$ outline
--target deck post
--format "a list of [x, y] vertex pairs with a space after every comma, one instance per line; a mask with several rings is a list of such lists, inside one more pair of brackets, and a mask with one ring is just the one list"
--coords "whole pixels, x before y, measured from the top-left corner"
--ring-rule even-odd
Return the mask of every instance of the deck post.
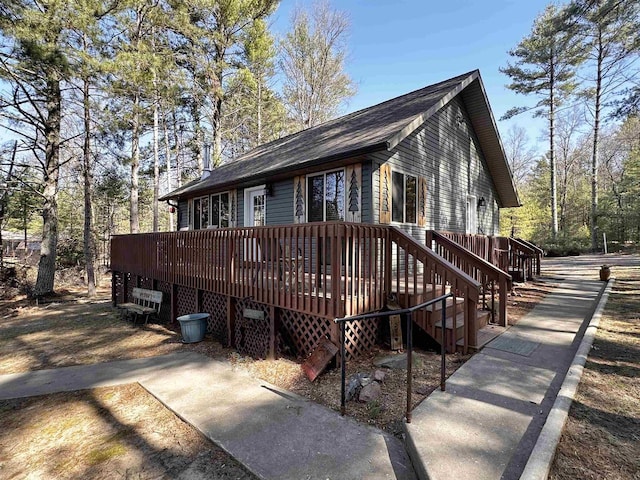
[[227, 317], [226, 321], [227, 329], [227, 346], [232, 348], [235, 344], [235, 306], [233, 297], [227, 294], [226, 301], [226, 309]]
[[112, 305], [115, 307], [117, 303], [116, 298], [117, 293], [116, 290], [117, 290], [116, 283], [116, 272], [112, 270], [111, 275], [111, 287]]
[[499, 307], [500, 311], [499, 313], [500, 321], [500, 325], [506, 327], [508, 323], [507, 318], [507, 304], [508, 288], [508, 284], [507, 279], [505, 275], [500, 275], [499, 280]]
[[269, 340], [267, 358], [269, 360], [274, 360], [277, 358], [276, 351], [276, 320], [277, 310], [272, 304], [269, 308]]
[[177, 289], [177, 285], [173, 283], [171, 285], [171, 308], [170, 321], [171, 323], [175, 323], [178, 316], [178, 312]]

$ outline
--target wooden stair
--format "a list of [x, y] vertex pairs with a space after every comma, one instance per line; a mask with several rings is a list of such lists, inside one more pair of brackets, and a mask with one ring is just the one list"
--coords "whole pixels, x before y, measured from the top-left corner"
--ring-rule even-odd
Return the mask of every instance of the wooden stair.
[[[445, 340], [448, 353], [452, 353], [450, 346], [453, 342], [454, 330], [456, 337], [461, 339], [456, 342], [456, 350], [462, 352], [464, 348], [464, 342], [463, 338], [465, 326], [464, 309], [464, 298], [447, 298], [446, 303], [445, 332]], [[439, 343], [441, 343], [442, 335], [442, 303], [439, 302], [420, 311], [414, 312], [412, 319], [415, 324]], [[506, 328], [488, 323], [492, 312], [485, 310], [477, 310], [476, 321], [480, 329], [477, 336], [478, 344], [468, 346], [473, 350], [479, 351], [484, 345], [503, 332]], [[415, 305], [424, 301], [424, 295], [418, 294], [416, 295], [408, 295], [409, 302], [404, 301], [399, 305], [404, 306]], [[439, 288], [433, 297], [441, 295], [443, 290]]]

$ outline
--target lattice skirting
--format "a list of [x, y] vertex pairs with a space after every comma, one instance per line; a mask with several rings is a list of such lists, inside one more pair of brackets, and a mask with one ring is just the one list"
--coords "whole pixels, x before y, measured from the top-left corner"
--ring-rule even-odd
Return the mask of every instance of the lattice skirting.
[[199, 313], [197, 310], [198, 307], [197, 302], [197, 290], [193, 288], [178, 285], [176, 291], [177, 289], [177, 295], [176, 299], [177, 303], [177, 317], [188, 314]]
[[280, 322], [279, 335], [280, 342], [283, 344], [280, 349], [293, 355], [299, 358], [306, 358], [313, 350], [317, 345], [320, 338], [325, 337], [331, 338], [332, 322], [328, 319], [290, 310], [281, 309], [279, 317]]
[[127, 302], [132, 301], [132, 296], [133, 288], [137, 287], [137, 276], [127, 272], [128, 273], [124, 273], [124, 280], [126, 283], [126, 298], [123, 300]]
[[112, 279], [112, 282], [114, 282], [115, 300], [116, 305], [120, 304], [124, 302], [124, 286], [123, 279], [125, 274], [121, 272], [114, 272]]
[[[272, 334], [270, 326], [271, 321], [268, 307], [250, 300], [239, 299], [236, 303], [235, 328], [235, 348], [239, 353], [259, 359], [265, 359], [269, 352], [269, 342]], [[260, 310], [264, 312], [264, 319], [253, 319], [245, 318], [243, 312], [245, 308]]]
[[159, 316], [160, 321], [167, 323], [169, 323], [173, 320], [171, 317], [171, 284], [167, 282], [157, 281], [156, 286], [156, 290], [163, 292], [162, 303]]
[[366, 354], [371, 351], [376, 344], [379, 333], [379, 320], [373, 320], [368, 320], [355, 321], [347, 323], [345, 331], [347, 359], [357, 358]]
[[226, 296], [206, 291], [201, 292], [201, 311], [210, 314], [207, 331], [224, 344], [228, 344], [227, 331], [227, 303]]

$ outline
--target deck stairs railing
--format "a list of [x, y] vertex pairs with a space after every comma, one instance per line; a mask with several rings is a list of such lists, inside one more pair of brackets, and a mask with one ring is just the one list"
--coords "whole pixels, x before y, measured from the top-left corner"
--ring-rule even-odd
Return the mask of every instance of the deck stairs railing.
[[[448, 352], [459, 350], [466, 352], [471, 348], [478, 346], [478, 331], [481, 327], [478, 322], [478, 307], [480, 283], [406, 233], [395, 227], [389, 227], [389, 239], [385, 256], [391, 263], [387, 269], [391, 274], [385, 279], [387, 291], [396, 295], [400, 306], [409, 308], [447, 293], [454, 295], [446, 300], [446, 305], [436, 303], [414, 313], [412, 321], [438, 342], [441, 337], [441, 329], [445, 329], [445, 347]], [[446, 308], [445, 322], [441, 318], [441, 308]]]
[[[507, 302], [511, 280], [511, 276], [503, 270], [446, 236], [435, 231], [427, 231], [427, 246], [432, 246], [436, 253], [480, 283], [482, 290], [482, 308], [490, 311], [491, 323], [498, 323], [502, 326], [507, 327]], [[491, 251], [491, 246], [484, 243], [476, 242], [477, 245], [488, 246], [484, 249], [488, 257]], [[496, 308], [496, 293], [498, 297], [498, 302]]]

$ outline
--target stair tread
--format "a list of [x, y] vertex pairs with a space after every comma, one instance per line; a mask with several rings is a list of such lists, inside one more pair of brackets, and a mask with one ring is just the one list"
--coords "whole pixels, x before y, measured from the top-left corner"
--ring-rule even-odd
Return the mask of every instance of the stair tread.
[[[455, 316], [456, 324], [456, 328], [460, 328], [465, 325], [464, 312], [460, 312]], [[448, 316], [445, 321], [446, 323], [445, 329], [453, 329], [453, 318], [450, 316]], [[441, 328], [442, 324], [442, 320], [439, 320], [433, 325], [437, 328]]]
[[[425, 308], [425, 310], [430, 312], [439, 311], [442, 309], [442, 304], [441, 302], [437, 302], [437, 303], [429, 306]], [[464, 298], [460, 297], [456, 297], [455, 299], [456, 301], [456, 305], [459, 305], [464, 303]], [[447, 308], [451, 307], [453, 304], [453, 298], [447, 298], [446, 303]]]

